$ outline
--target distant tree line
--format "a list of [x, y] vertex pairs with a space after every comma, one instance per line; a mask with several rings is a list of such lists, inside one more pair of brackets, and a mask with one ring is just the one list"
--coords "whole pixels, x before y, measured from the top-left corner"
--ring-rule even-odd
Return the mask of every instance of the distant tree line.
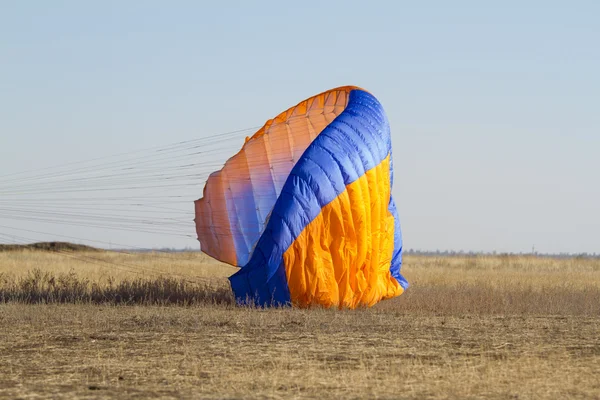
[[437, 250], [433, 251], [429, 250], [412, 249], [404, 250], [404, 254], [409, 255], [435, 256], [440, 257], [465, 256], [482, 256], [480, 255], [489, 256], [531, 256], [551, 258], [579, 258], [600, 259], [600, 254], [596, 253], [549, 253], [527, 252], [498, 252], [494, 251], [488, 252], [481, 252], [458, 250], [460, 251], [450, 250]]

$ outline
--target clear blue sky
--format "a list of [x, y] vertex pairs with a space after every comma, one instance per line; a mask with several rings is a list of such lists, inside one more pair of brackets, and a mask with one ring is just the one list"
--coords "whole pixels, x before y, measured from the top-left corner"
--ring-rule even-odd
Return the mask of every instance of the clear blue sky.
[[[187, 1], [3, 1], [0, 5], [0, 172], [9, 173], [207, 136], [215, 133], [255, 126], [310, 95], [341, 85], [352, 84], [367, 88], [381, 100], [392, 124], [396, 181], [393, 193], [399, 206], [406, 248], [529, 252], [534, 244], [540, 252], [600, 252], [600, 3], [595, 1], [425, 1], [340, 1], [227, 1], [217, 2]], [[86, 232], [83, 227], [39, 227], [43, 230], [142, 244], [158, 245], [162, 243], [137, 241], [128, 233]], [[195, 242], [164, 240], [167, 245], [194, 246]]]

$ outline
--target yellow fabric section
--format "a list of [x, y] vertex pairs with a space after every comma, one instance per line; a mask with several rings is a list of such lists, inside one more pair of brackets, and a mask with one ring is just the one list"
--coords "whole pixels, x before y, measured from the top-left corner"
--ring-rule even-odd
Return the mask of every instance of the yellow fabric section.
[[322, 208], [321, 212], [302, 232], [284, 254], [284, 260], [292, 304], [301, 307], [307, 307], [312, 304], [319, 304], [326, 307], [354, 308], [364, 306], [372, 306], [380, 300], [400, 295], [404, 290], [391, 275], [389, 270], [394, 246], [394, 218], [388, 210], [390, 195], [389, 155], [379, 165], [365, 173], [362, 177], [347, 186], [345, 191], [329, 204]]
[[267, 121], [264, 126], [245, 142], [241, 150], [227, 161], [221, 171], [211, 174], [205, 186], [203, 198], [196, 201], [196, 228], [202, 251], [221, 261], [234, 265], [238, 265], [234, 244], [231, 238], [233, 232], [253, 229], [237, 223], [231, 227], [227, 205], [239, 191], [245, 188], [240, 184], [244, 182], [252, 186], [249, 190], [260, 195], [265, 190], [272, 190], [277, 198], [288, 176], [296, 162], [320, 132], [346, 108], [350, 91], [358, 88], [354, 86], [344, 86], [324, 92], [301, 102]]

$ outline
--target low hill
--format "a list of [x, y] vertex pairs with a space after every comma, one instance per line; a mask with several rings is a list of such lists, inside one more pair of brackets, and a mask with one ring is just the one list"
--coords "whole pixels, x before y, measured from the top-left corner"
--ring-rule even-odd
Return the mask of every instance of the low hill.
[[65, 242], [37, 242], [39, 243], [23, 244], [0, 244], [0, 252], [15, 251], [30, 250], [51, 251], [60, 252], [64, 251], [77, 252], [97, 252], [103, 250], [89, 246]]

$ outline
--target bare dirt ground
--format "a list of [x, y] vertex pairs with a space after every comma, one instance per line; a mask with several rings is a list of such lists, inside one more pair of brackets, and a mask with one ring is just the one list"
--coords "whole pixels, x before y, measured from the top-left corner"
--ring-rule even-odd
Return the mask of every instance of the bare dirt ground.
[[[10, 301], [0, 306], [0, 397], [11, 398], [371, 398], [600, 398], [600, 262], [592, 260], [552, 260], [527, 257], [449, 258], [407, 257], [404, 272], [413, 285], [402, 297], [383, 302], [373, 308], [357, 310], [246, 309], [227, 304], [217, 305], [167, 306], [91, 304], [26, 304]], [[0, 273], [12, 274], [9, 268], [3, 269], [0, 255]], [[183, 274], [184, 267], [170, 266]], [[35, 265], [46, 265], [40, 257]]]

